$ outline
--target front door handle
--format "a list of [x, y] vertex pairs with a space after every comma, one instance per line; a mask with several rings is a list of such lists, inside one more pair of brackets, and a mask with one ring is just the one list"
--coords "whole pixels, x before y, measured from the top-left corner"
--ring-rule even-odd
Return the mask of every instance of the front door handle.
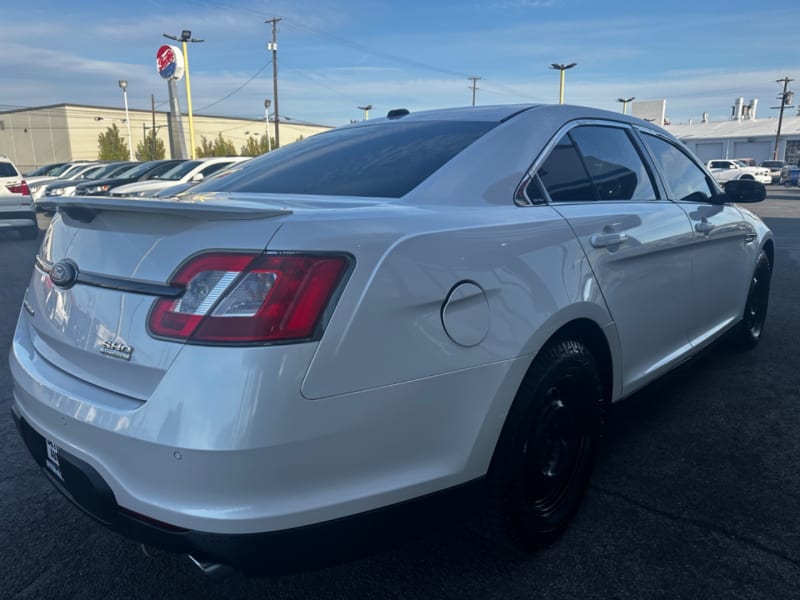
[[695, 224], [695, 231], [706, 235], [710, 234], [713, 229], [715, 229], [715, 225], [709, 222], [703, 221], [704, 222], [699, 222]]

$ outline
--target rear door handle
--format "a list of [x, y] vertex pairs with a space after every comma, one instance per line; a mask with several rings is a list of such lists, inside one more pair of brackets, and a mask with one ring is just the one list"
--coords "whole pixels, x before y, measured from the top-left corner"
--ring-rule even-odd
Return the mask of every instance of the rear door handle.
[[623, 243], [629, 239], [629, 235], [624, 233], [606, 233], [600, 234], [596, 233], [591, 236], [590, 241], [591, 245], [596, 248], [601, 248], [619, 245], [619, 244]]

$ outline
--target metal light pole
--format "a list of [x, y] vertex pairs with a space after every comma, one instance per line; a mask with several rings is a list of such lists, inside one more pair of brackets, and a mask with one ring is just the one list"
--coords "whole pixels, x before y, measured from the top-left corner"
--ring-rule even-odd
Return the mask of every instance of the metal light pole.
[[266, 135], [268, 147], [268, 152], [271, 152], [270, 127], [269, 126], [269, 108], [271, 104], [271, 99], [264, 99], [265, 117]]
[[129, 148], [129, 157], [132, 162], [134, 159], [132, 144], [132, 140], [130, 123], [128, 106], [127, 95], [127, 88], [128, 84], [126, 80], [118, 80], [118, 85], [123, 91], [125, 114], [125, 119], [127, 127]]
[[632, 101], [635, 100], [635, 97], [631, 97], [627, 98], [618, 98], [617, 101], [623, 103], [622, 114], [627, 114], [626, 110], [627, 108], [627, 104]]
[[364, 121], [368, 120], [369, 112], [373, 107], [371, 104], [368, 104], [364, 106], [358, 106], [357, 108], [364, 111]]
[[565, 71], [572, 68], [576, 66], [577, 63], [562, 64], [556, 63], [552, 63], [550, 68], [555, 70], [559, 70], [560, 72], [559, 104], [564, 104], [564, 93], [565, 75]]
[[190, 153], [192, 159], [196, 158], [195, 136], [194, 133], [192, 103], [191, 98], [190, 75], [187, 42], [196, 43], [200, 43], [205, 40], [192, 38], [191, 30], [182, 30], [180, 37], [170, 35], [166, 33], [162, 36], [182, 43], [182, 49], [184, 57], [186, 93], [189, 123], [189, 129], [191, 150]]

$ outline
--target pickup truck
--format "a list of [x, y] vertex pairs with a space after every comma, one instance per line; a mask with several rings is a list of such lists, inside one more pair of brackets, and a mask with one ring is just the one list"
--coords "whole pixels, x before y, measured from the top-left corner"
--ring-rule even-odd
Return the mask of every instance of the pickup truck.
[[769, 169], [764, 167], [755, 167], [749, 166], [741, 161], [730, 159], [717, 159], [708, 161], [707, 167], [718, 183], [723, 183], [731, 180], [742, 179], [749, 179], [757, 181], [763, 184], [770, 184], [772, 180], [771, 174]]

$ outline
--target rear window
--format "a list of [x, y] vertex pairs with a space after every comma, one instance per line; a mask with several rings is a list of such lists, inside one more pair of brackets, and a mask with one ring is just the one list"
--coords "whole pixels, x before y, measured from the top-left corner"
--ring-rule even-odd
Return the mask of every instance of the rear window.
[[229, 176], [201, 183], [194, 189], [198, 192], [217, 192], [276, 193], [397, 198], [408, 193], [466, 147], [495, 126], [496, 122], [454, 121], [395, 122], [338, 129], [313, 136], [251, 160]]
[[16, 169], [13, 164], [6, 162], [0, 162], [0, 177], [17, 177], [20, 175]]

